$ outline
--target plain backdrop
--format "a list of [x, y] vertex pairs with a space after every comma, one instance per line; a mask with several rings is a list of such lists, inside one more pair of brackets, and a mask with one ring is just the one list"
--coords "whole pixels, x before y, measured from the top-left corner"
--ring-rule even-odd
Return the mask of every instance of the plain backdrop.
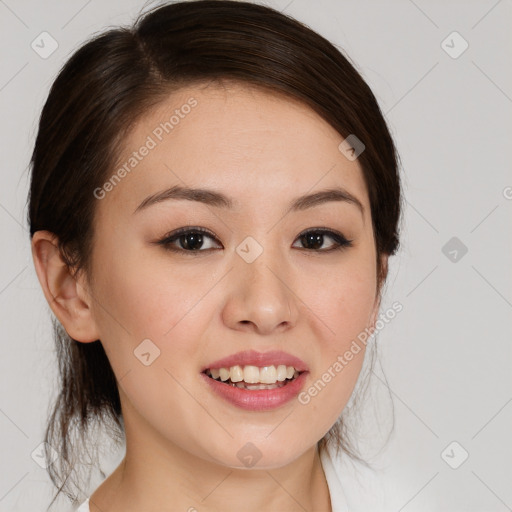
[[[510, 1], [342, 0], [273, 0], [266, 3], [290, 14], [315, 29], [346, 52], [375, 93], [392, 131], [401, 157], [405, 200], [401, 247], [392, 262], [382, 311], [398, 299], [404, 310], [378, 334], [379, 356], [394, 399], [396, 424], [384, 456], [390, 486], [395, 488], [396, 511], [512, 511], [512, 435], [511, 337], [512, 331], [512, 175], [511, 168], [512, 124], [512, 6]], [[37, 127], [37, 120], [53, 79], [70, 54], [90, 35], [111, 25], [130, 23], [144, 5], [140, 0], [0, 1], [0, 173], [0, 216], [2, 255], [0, 270], [0, 306], [2, 355], [0, 361], [0, 511], [45, 511], [53, 491], [45, 471], [32, 458], [42, 440], [48, 406], [56, 391], [56, 366], [49, 311], [33, 269], [26, 219], [26, 200], [29, 181], [28, 165]], [[46, 31], [59, 46], [45, 59], [30, 46]], [[71, 510], [63, 500], [55, 510]], [[98, 481], [83, 493], [93, 492]]]

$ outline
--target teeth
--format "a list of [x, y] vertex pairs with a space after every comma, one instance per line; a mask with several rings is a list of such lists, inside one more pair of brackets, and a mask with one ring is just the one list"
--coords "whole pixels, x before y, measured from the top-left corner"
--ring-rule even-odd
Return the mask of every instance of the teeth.
[[264, 384], [272, 384], [276, 382], [277, 380], [277, 371], [275, 366], [267, 366], [265, 367], [264, 367], [259, 370], [259, 374], [260, 382]]
[[253, 389], [272, 389], [275, 387], [281, 387], [285, 380], [298, 377], [299, 373], [293, 366], [279, 365], [277, 367], [274, 365], [259, 367], [251, 365], [242, 366], [237, 365], [229, 368], [222, 368], [207, 370], [207, 373], [213, 378], [225, 382], [230, 379], [232, 384], [240, 388]]
[[285, 384], [284, 382], [280, 382], [273, 384], [246, 384], [242, 382], [238, 382], [240, 383], [233, 384], [233, 385], [243, 389], [254, 390], [269, 390], [279, 388], [284, 386]]
[[276, 375], [277, 380], [281, 382], [287, 379], [287, 369], [285, 365], [279, 365], [277, 368], [277, 377]]
[[248, 365], [244, 367], [243, 372], [244, 377], [243, 380], [247, 383], [252, 383], [254, 384], [260, 382], [260, 372], [259, 368], [255, 366]]
[[230, 374], [231, 381], [236, 383], [244, 380], [244, 372], [241, 366], [237, 365], [230, 368], [229, 372]]

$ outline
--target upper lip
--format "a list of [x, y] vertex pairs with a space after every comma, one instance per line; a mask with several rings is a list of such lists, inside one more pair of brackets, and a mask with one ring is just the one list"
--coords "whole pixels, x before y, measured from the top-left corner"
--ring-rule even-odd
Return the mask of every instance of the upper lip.
[[249, 365], [260, 367], [273, 365], [277, 366], [280, 365], [293, 366], [298, 372], [309, 371], [306, 363], [297, 357], [282, 351], [276, 350], [262, 353], [252, 350], [245, 350], [215, 361], [203, 367], [202, 372], [209, 369], [229, 368], [238, 365], [242, 366]]

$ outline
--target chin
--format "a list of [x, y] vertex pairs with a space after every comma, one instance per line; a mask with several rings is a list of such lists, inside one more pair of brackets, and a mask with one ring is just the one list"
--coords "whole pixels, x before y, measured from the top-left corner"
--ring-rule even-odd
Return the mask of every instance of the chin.
[[310, 449], [314, 447], [317, 441], [312, 439], [310, 443], [299, 433], [286, 433], [285, 437], [276, 435], [272, 438], [273, 434], [269, 434], [268, 429], [259, 436], [255, 435], [241, 435], [229, 440], [223, 447], [221, 443], [215, 445], [215, 449], [208, 458], [216, 463], [232, 469], [252, 469], [269, 470], [283, 467], [293, 462]]

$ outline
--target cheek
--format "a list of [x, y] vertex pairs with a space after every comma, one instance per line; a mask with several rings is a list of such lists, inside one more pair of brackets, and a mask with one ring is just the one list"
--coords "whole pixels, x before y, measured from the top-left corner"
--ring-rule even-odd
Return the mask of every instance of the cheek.
[[339, 266], [336, 270], [317, 277], [314, 286], [304, 287], [301, 296], [318, 318], [313, 324], [316, 328], [316, 336], [319, 358], [305, 390], [299, 397], [299, 402], [308, 412], [308, 416], [315, 419], [315, 428], [326, 433], [338, 418], [352, 394], [363, 364], [370, 323], [375, 304], [376, 284], [376, 273], [371, 256], [347, 259], [345, 266]]
[[125, 402], [125, 407], [132, 407], [164, 430], [169, 428], [176, 435], [185, 435], [180, 422], [170, 422], [178, 412], [183, 418], [190, 414], [195, 422], [203, 409], [192, 410], [190, 396], [184, 389], [192, 389], [196, 375], [197, 358], [201, 353], [200, 341], [208, 321], [201, 299], [214, 282], [211, 276], [212, 283], [193, 283], [183, 275], [179, 275], [155, 264], [124, 258], [119, 264], [113, 265], [113, 260], [103, 268], [110, 268], [111, 272], [103, 272], [100, 280], [101, 285], [96, 292], [101, 299], [103, 307], [98, 305], [95, 316], [99, 321], [102, 344], [124, 395], [129, 398]]
[[322, 335], [317, 336], [319, 340], [326, 340], [331, 350], [339, 351], [369, 325], [376, 298], [376, 268], [371, 256], [354, 253], [342, 263], [331, 269], [324, 269], [302, 283], [299, 295], [307, 306], [313, 311], [320, 321], [316, 323], [318, 327], [322, 326]]
[[[198, 355], [194, 340], [200, 340], [208, 319], [202, 300], [203, 296], [215, 283], [215, 277], [210, 273], [199, 279], [191, 279], [192, 273], [178, 272], [156, 259], [149, 263], [143, 259], [126, 257], [122, 258], [109, 257], [105, 252], [104, 264], [97, 280], [101, 284], [94, 290], [98, 298], [95, 305], [95, 314], [104, 345], [115, 371], [126, 372], [134, 362], [134, 353], [143, 341], [150, 348], [149, 340], [161, 351], [159, 363], [163, 363], [171, 369], [177, 366], [176, 361], [192, 361], [190, 354]], [[172, 358], [168, 354], [168, 348], [172, 345]]]

